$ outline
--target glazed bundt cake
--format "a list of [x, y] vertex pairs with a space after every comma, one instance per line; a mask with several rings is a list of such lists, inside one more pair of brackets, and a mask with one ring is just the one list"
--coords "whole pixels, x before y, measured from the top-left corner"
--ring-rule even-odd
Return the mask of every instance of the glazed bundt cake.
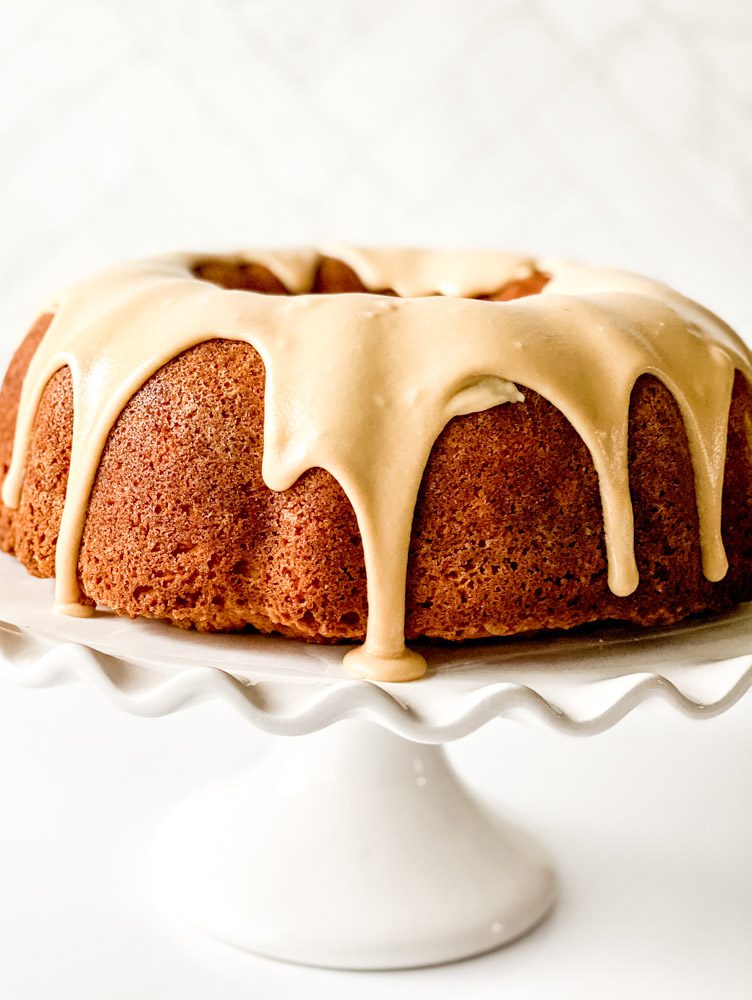
[[56, 606], [67, 614], [88, 614], [95, 605], [208, 631], [255, 629], [310, 641], [365, 640], [345, 657], [351, 672], [379, 680], [407, 680], [423, 674], [424, 659], [403, 641], [420, 637], [460, 640], [561, 628], [610, 619], [646, 625], [676, 622], [696, 612], [723, 609], [752, 597], [752, 360], [743, 342], [714, 315], [663, 285], [626, 273], [490, 252], [458, 253], [339, 249], [335, 251], [256, 252], [227, 257], [177, 256], [123, 265], [71, 288], [42, 312], [10, 364], [0, 396], [0, 545], [39, 577], [56, 577]]

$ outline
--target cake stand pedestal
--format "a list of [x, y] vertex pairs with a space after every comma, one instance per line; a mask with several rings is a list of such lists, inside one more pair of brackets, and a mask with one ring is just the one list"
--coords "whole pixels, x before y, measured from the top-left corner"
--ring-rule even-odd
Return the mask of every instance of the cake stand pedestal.
[[553, 870], [530, 838], [491, 816], [463, 787], [451, 770], [440, 747], [411, 743], [374, 724], [350, 721], [336, 724], [317, 734], [280, 742], [252, 771], [209, 786], [178, 806], [159, 830], [151, 857], [153, 880], [163, 898], [195, 924], [240, 947], [295, 962], [353, 969], [391, 968], [435, 964], [486, 951], [523, 934], [546, 915], [556, 898]]
[[30, 579], [13, 560], [0, 556], [0, 674], [21, 684], [43, 686], [77, 679], [92, 683], [117, 707], [138, 715], [161, 716], [206, 698], [221, 697], [266, 732], [301, 738], [281, 741], [251, 770], [221, 780], [184, 801], [163, 821], [149, 852], [150, 883], [163, 904], [219, 938], [249, 950], [290, 961], [348, 969], [386, 969], [441, 963], [488, 951], [534, 928], [555, 903], [556, 883], [551, 865], [532, 838], [491, 813], [464, 788], [438, 744], [466, 735], [494, 717], [512, 717], [582, 735], [600, 733], [647, 699], [660, 699], [693, 718], [710, 718], [733, 706], [752, 685], [752, 606], [676, 629], [651, 632], [600, 629], [579, 635], [466, 647], [428, 649], [429, 676], [410, 685], [372, 684], [342, 676], [341, 649], [312, 647], [259, 636], [204, 636], [145, 621], [125, 621], [105, 612], [84, 621], [54, 615], [49, 584]]

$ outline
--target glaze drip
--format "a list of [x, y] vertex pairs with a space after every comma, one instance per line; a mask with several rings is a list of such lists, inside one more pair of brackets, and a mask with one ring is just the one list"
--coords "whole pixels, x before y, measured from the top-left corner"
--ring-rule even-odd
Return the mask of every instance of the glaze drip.
[[[30, 437], [37, 408], [50, 377], [63, 366], [70, 367], [75, 403], [70, 473], [56, 552], [56, 605], [66, 614], [83, 614], [76, 571], [89, 497], [109, 432], [130, 399], [155, 371], [188, 348], [215, 338], [245, 341], [259, 352], [266, 368], [263, 479], [271, 490], [286, 490], [309, 468], [323, 467], [338, 480], [354, 509], [363, 540], [369, 612], [365, 644], [347, 653], [346, 665], [354, 674], [386, 682], [421, 677], [426, 662], [404, 644], [405, 584], [413, 510], [433, 442], [453, 416], [522, 401], [527, 386], [559, 408], [588, 446], [599, 478], [611, 591], [628, 596], [637, 586], [627, 452], [629, 401], [633, 385], [643, 373], [659, 377], [677, 401], [685, 424], [694, 469], [704, 572], [709, 580], [720, 580], [728, 569], [721, 534], [721, 508], [728, 414], [735, 370], [752, 380], [752, 362], [745, 344], [713, 314], [661, 284], [620, 272], [491, 252], [461, 253], [373, 250], [340, 247], [323, 250], [247, 252], [229, 258], [265, 269], [290, 295], [222, 288], [193, 274], [206, 258], [180, 255], [122, 265], [71, 288], [49, 309], [55, 315], [28, 369], [17, 419], [12, 462], [1, 493], [5, 505], [19, 506]], [[311, 295], [320, 261], [327, 253], [348, 266], [367, 289], [393, 291]], [[494, 302], [499, 288], [539, 276], [539, 295]]]

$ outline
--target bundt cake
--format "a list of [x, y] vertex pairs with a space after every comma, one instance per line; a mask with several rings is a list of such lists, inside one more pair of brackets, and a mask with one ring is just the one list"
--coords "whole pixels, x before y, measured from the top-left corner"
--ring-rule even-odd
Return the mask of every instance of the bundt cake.
[[249, 253], [223, 257], [181, 255], [126, 264], [72, 287], [43, 311], [15, 354], [0, 393], [0, 545], [39, 577], [56, 577], [56, 604], [64, 614], [89, 614], [95, 605], [208, 631], [255, 629], [310, 641], [365, 640], [346, 655], [350, 672], [378, 680], [409, 680], [424, 673], [424, 659], [403, 641], [420, 637], [460, 640], [570, 627], [607, 619], [653, 626], [752, 599], [752, 357], [742, 341], [713, 314], [663, 285], [622, 272], [495, 253], [340, 249]]

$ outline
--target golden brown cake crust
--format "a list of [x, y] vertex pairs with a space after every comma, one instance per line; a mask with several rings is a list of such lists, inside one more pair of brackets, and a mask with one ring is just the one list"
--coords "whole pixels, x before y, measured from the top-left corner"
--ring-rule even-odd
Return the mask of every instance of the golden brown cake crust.
[[[560, 411], [524, 386], [525, 401], [453, 419], [437, 440], [426, 468], [414, 520], [407, 588], [406, 637], [477, 638], [615, 619], [645, 624], [674, 622], [694, 612], [722, 609], [752, 597], [752, 392], [737, 373], [730, 416], [722, 529], [731, 568], [725, 579], [713, 585], [703, 577], [692, 469], [683, 422], [672, 396], [656, 379], [645, 376], [635, 385], [630, 410], [630, 474], [640, 586], [633, 596], [617, 598], [609, 591], [598, 481], [588, 450]], [[285, 493], [270, 492], [261, 479], [264, 371], [259, 355], [247, 344], [215, 340], [192, 348], [160, 369], [132, 399], [110, 434], [91, 498], [78, 568], [85, 597], [124, 614], [169, 619], [179, 625], [207, 630], [258, 628], [316, 641], [362, 638], [368, 611], [361, 541], [354, 514], [339, 484], [322, 469], [309, 470]], [[21, 505], [15, 513], [0, 505], [0, 546], [18, 557], [33, 574], [51, 577], [68, 467], [72, 426], [71, 375], [64, 369], [51, 379], [37, 414]], [[24, 372], [50, 318], [42, 316], [19, 349], [0, 392], [0, 483], [8, 471], [18, 399]]]

